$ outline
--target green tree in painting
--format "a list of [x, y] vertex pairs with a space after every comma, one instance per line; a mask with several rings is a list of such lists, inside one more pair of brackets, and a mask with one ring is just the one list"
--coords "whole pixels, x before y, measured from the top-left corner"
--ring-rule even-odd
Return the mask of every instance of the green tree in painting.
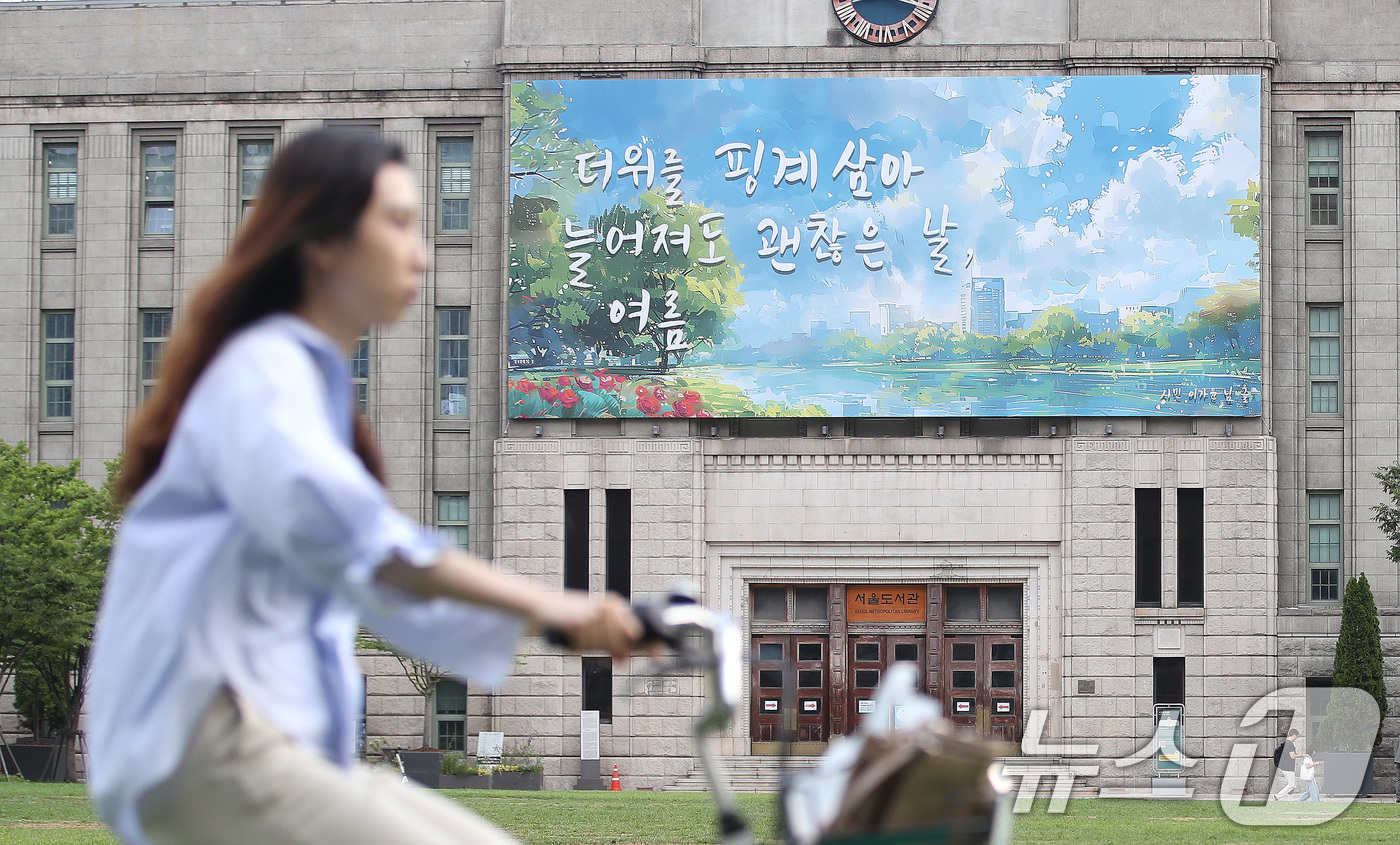
[[567, 186], [573, 182], [569, 175], [577, 169], [576, 156], [596, 151], [596, 145], [568, 136], [560, 116], [570, 100], [561, 94], [549, 94], [541, 91], [532, 83], [517, 83], [512, 86], [510, 125], [510, 178], [512, 194], [519, 194], [527, 184], [531, 196], [548, 196], [556, 200], [554, 207], [559, 208], [559, 200], [576, 193]]
[[1259, 184], [1252, 180], [1248, 183], [1244, 198], [1228, 199], [1229, 210], [1227, 214], [1234, 232], [1242, 237], [1256, 241], [1256, 253], [1248, 265], [1256, 270], [1259, 266], [1259, 253], [1257, 248], [1260, 237], [1261, 213], [1261, 193]]
[[1051, 359], [1059, 357], [1071, 346], [1086, 346], [1092, 342], [1092, 334], [1070, 307], [1061, 305], [1047, 308], [1036, 317], [1030, 332], [1032, 344], [1037, 351]]
[[[589, 222], [589, 226], [604, 243], [612, 229], [628, 235], [643, 234], [639, 254], [631, 241], [623, 243], [612, 255], [603, 243], [590, 247], [582, 286], [570, 286], [573, 274], [558, 235], [564, 222], [546, 208], [539, 211], [539, 226], [550, 229], [512, 259], [512, 295], [525, 306], [517, 309], [540, 335], [557, 326], [577, 354], [587, 349], [595, 362], [606, 356], [618, 358], [654, 357], [657, 371], [664, 372], [684, 358], [684, 352], [668, 351], [666, 316], [669, 302], [684, 322], [684, 340], [690, 347], [718, 342], [743, 299], [738, 266], [725, 234], [714, 241], [715, 255], [725, 260], [717, 265], [701, 265], [697, 259], [710, 253], [700, 219], [712, 211], [694, 202], [668, 209], [658, 193], [643, 194], [638, 209], [617, 204]], [[644, 324], [639, 315], [643, 291], [647, 292], [647, 310]], [[688, 250], [676, 240], [689, 237]]]

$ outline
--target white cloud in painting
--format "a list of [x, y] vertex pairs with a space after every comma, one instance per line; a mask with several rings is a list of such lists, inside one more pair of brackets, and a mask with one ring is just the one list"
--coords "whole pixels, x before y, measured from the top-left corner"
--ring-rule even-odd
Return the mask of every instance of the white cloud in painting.
[[992, 109], [994, 119], [983, 118], [989, 128], [984, 146], [962, 156], [969, 183], [985, 193], [1005, 189], [1004, 176], [1008, 169], [1023, 168], [1034, 173], [1041, 167], [1052, 162], [1057, 154], [1068, 146], [1072, 138], [1065, 128], [1063, 118], [1053, 112], [1062, 101], [1069, 82], [1059, 81], [1042, 89], [1032, 85], [1026, 87], [1022, 107], [1018, 109]]
[[1191, 81], [1190, 102], [1170, 134], [1185, 141], [1209, 141], [1223, 134], [1233, 134], [1248, 137], [1258, 130], [1258, 114], [1242, 97], [1230, 91], [1227, 84], [1228, 76], [1192, 76]]
[[1060, 241], [1071, 236], [1070, 228], [1061, 224], [1052, 217], [1040, 217], [1031, 228], [1021, 227], [1017, 233], [1021, 247], [1024, 251], [1033, 252], [1048, 244]]

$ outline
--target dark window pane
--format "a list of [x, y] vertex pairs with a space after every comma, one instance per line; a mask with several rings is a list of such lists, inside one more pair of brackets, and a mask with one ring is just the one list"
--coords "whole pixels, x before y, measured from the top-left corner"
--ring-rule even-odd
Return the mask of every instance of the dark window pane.
[[1021, 596], [1021, 586], [994, 586], [988, 588], [988, 621], [1013, 621], [1022, 619]]
[[439, 311], [439, 336], [464, 336], [468, 334], [468, 319], [469, 309], [443, 309]]
[[859, 689], [872, 689], [878, 686], [880, 679], [880, 670], [857, 670], [855, 673], [855, 686]]
[[1177, 492], [1178, 528], [1177, 550], [1178, 606], [1202, 606], [1204, 597], [1204, 492], [1202, 488], [1180, 488]]
[[1339, 597], [1339, 571], [1335, 569], [1312, 569], [1311, 574], [1311, 580], [1310, 601], [1337, 601]]
[[1161, 577], [1162, 573], [1161, 541], [1162, 535], [1162, 501], [1161, 490], [1157, 488], [1137, 488], [1135, 493], [1135, 601], [1137, 606], [1159, 607], [1161, 603], [1162, 589]]
[[612, 663], [610, 658], [584, 657], [582, 661], [582, 679], [583, 683], [582, 710], [599, 710], [600, 722], [611, 724], [613, 714], [612, 707], [613, 700], [612, 689]]
[[979, 595], [980, 589], [976, 587], [947, 587], [947, 619], [955, 621], [980, 621]]
[[72, 388], [65, 386], [49, 386], [46, 392], [46, 417], [53, 419], [67, 418], [72, 416]]
[[828, 596], [826, 587], [796, 587], [795, 592], [795, 619], [806, 621], [825, 621], [828, 617]]
[[994, 643], [990, 645], [990, 659], [993, 661], [1015, 661], [1015, 643]]
[[855, 660], [863, 662], [879, 661], [880, 657], [880, 645], [876, 642], [866, 642], [855, 644]]
[[435, 747], [442, 751], [465, 751], [465, 720], [445, 720], [438, 723], [438, 731], [437, 742]]
[[589, 590], [589, 490], [563, 490], [563, 585], [565, 589]]
[[798, 686], [802, 688], [818, 688], [822, 686], [822, 676], [823, 674], [821, 670], [800, 670], [798, 673]]
[[441, 161], [445, 163], [470, 163], [472, 152], [472, 140], [467, 139], [463, 140], [443, 140], [439, 142]]
[[441, 226], [444, 231], [464, 231], [469, 229], [470, 221], [469, 209], [470, 201], [465, 199], [444, 199], [442, 205], [442, 222]]
[[1016, 672], [1013, 670], [998, 670], [991, 672], [991, 687], [998, 689], [1014, 689], [1016, 686]]
[[786, 621], [787, 617], [786, 596], [786, 588], [758, 587], [753, 590], [753, 611], [755, 620], [766, 621]]
[[976, 672], [971, 670], [956, 670], [951, 673], [952, 677], [952, 684], [953, 688], [966, 689], [976, 688]]
[[467, 416], [469, 404], [466, 384], [443, 384], [440, 391], [441, 416]]
[[72, 312], [45, 313], [45, 339], [72, 339], [74, 330], [74, 316]]
[[605, 588], [625, 598], [630, 598], [632, 566], [631, 552], [632, 548], [631, 489], [610, 489], [605, 491]]
[[141, 313], [142, 321], [142, 337], [147, 338], [164, 338], [169, 336], [172, 316], [170, 311], [145, 311]]
[[818, 661], [822, 659], [823, 647], [822, 643], [799, 643], [797, 647], [797, 655], [799, 661]]
[[919, 659], [919, 649], [917, 644], [911, 643], [896, 643], [894, 646], [894, 652], [893, 659], [896, 661], [907, 661], [914, 662]]
[[783, 684], [783, 674], [781, 670], [759, 670], [759, 686], [762, 688], [781, 688]]
[[75, 213], [75, 206], [71, 204], [50, 204], [47, 234], [52, 235], [74, 235], [76, 230]]
[[976, 660], [976, 643], [954, 643], [952, 647], [952, 660], [959, 662], [970, 662]]
[[1153, 686], [1154, 704], [1184, 704], [1185, 657], [1153, 657]]
[[149, 171], [145, 174], [144, 185], [144, 194], [147, 198], [156, 199], [170, 199], [175, 197], [175, 172], [168, 171]]
[[784, 649], [782, 643], [760, 643], [758, 649], [758, 659], [762, 661], [782, 661]]
[[448, 679], [439, 682], [436, 689], [436, 712], [441, 715], [457, 715], [466, 713], [467, 696], [465, 686], [459, 682]]
[[439, 340], [440, 376], [444, 378], [467, 378], [469, 374], [469, 341], [460, 339]]

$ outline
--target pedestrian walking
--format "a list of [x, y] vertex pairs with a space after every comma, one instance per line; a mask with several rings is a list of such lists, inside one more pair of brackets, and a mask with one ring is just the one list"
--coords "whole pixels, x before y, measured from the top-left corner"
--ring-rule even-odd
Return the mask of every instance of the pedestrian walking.
[[1284, 779], [1284, 785], [1274, 795], [1274, 800], [1281, 800], [1296, 791], [1296, 777], [1295, 772], [1297, 751], [1296, 744], [1300, 739], [1299, 732], [1295, 729], [1290, 729], [1285, 739], [1274, 751], [1273, 760], [1277, 775]]
[[1317, 802], [1321, 800], [1317, 781], [1317, 769], [1320, 765], [1314, 761], [1311, 755], [1306, 753], [1300, 743], [1298, 747], [1299, 759], [1299, 771], [1298, 778], [1305, 791], [1295, 800]]

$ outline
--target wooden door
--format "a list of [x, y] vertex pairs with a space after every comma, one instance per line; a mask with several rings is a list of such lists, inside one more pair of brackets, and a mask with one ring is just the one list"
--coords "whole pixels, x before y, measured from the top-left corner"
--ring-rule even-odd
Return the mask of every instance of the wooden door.
[[829, 682], [827, 637], [814, 635], [754, 635], [752, 639], [751, 676], [751, 739], [753, 754], [784, 753], [786, 743], [791, 743], [791, 754], [820, 754], [828, 737], [828, 694]]
[[946, 636], [943, 674], [946, 711], [955, 724], [974, 729], [981, 735], [1016, 742], [1021, 739], [1022, 719], [1022, 639], [1011, 635], [995, 634], [960, 634]]

